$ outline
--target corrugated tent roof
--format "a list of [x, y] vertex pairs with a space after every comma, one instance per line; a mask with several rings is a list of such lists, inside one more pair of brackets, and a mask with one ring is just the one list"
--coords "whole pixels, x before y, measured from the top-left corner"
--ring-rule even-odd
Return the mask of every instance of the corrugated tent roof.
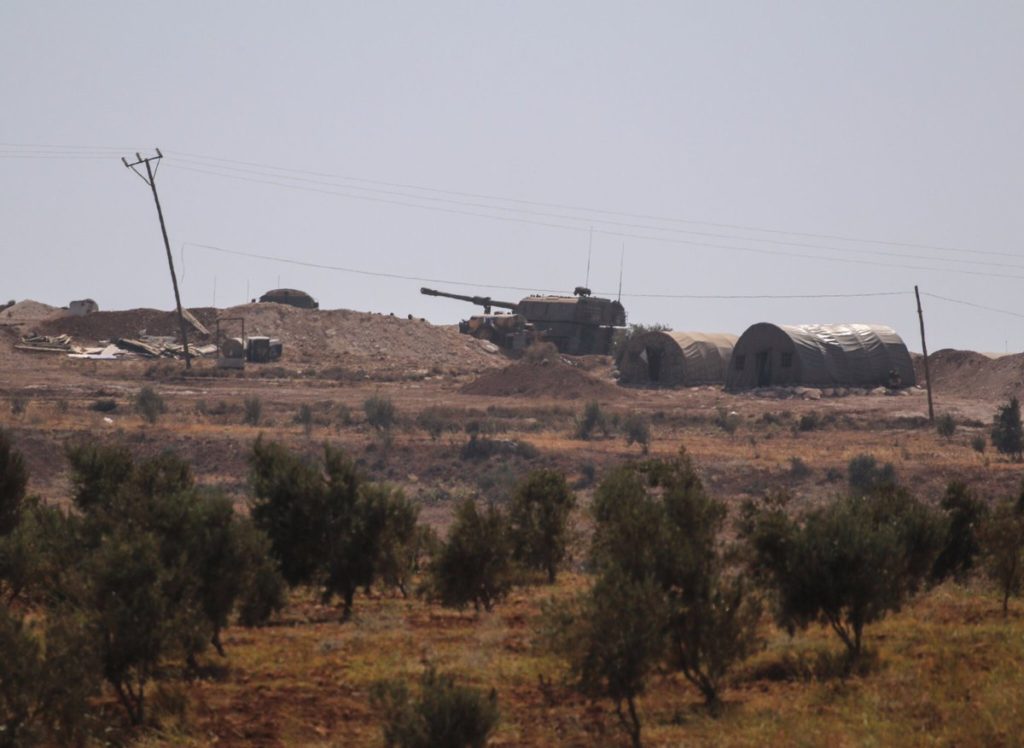
[[658, 384], [666, 386], [723, 383], [733, 347], [738, 338], [733, 334], [674, 331], [653, 331], [634, 336], [628, 343], [620, 365], [620, 379], [623, 383], [636, 384]]
[[[826, 386], [877, 386], [889, 384], [891, 371], [897, 372], [903, 387], [915, 384], [914, 371], [908, 350], [899, 335], [889, 326], [868, 324], [788, 325], [759, 323], [748, 328], [736, 343], [733, 363], [726, 378], [727, 387], [734, 388], [792, 384]], [[785, 358], [782, 354], [792, 354], [792, 358]]]

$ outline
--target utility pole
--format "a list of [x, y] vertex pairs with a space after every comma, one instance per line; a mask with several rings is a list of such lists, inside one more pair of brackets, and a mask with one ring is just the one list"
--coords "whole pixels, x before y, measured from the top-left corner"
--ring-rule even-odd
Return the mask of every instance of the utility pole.
[[[191, 355], [189, 349], [187, 330], [187, 324], [183, 314], [178, 284], [167, 232], [155, 182], [156, 171], [163, 156], [157, 147], [156, 155], [144, 158], [138, 153], [135, 154], [136, 162], [130, 163], [122, 156], [122, 162], [142, 179], [151, 188], [157, 211], [170, 271], [183, 343], [183, 348], [186, 368], [191, 369]], [[145, 176], [136, 168], [141, 165], [145, 166]], [[156, 169], [152, 165], [153, 161], [157, 164]]]
[[918, 288], [915, 284], [915, 295], [917, 303], [917, 311], [919, 316], [922, 347], [928, 402], [929, 422], [934, 422], [934, 414], [928, 357], [927, 349], [925, 339], [925, 332], [922, 307]]

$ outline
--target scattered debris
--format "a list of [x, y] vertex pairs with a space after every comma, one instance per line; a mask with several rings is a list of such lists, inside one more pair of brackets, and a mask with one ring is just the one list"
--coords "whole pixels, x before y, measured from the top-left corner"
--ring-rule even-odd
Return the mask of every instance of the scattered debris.
[[15, 345], [15, 349], [37, 352], [66, 353], [71, 352], [81, 352], [73, 344], [70, 335], [46, 336], [31, 334], [27, 336], [23, 336], [20, 343]]

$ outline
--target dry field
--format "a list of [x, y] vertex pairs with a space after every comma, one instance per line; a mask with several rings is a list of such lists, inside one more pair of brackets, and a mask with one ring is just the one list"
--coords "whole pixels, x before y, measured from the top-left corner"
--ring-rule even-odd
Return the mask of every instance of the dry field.
[[[595, 392], [611, 421], [638, 412], [651, 419], [651, 455], [667, 456], [686, 446], [711, 492], [735, 510], [744, 500], [784, 487], [805, 507], [843, 491], [849, 459], [865, 452], [894, 465], [899, 478], [925, 500], [937, 501], [950, 478], [963, 478], [989, 499], [1017, 494], [1022, 466], [971, 446], [972, 437], [985, 434], [1005, 391], [990, 387], [975, 397], [962, 386], [937, 391], [937, 412], [954, 414], [959, 428], [947, 440], [927, 424], [925, 396], [854, 396], [816, 400], [763, 398], [708, 387], [665, 391], [618, 388], [611, 380], [611, 362], [592, 358], [566, 370], [567, 388], [549, 367], [536, 367], [546, 386], [519, 395], [467, 394], [465, 386], [509, 363], [446, 328], [422, 354], [394, 353], [438, 331], [423, 322], [349, 313], [345, 320], [320, 313], [343, 331], [322, 333], [333, 341], [345, 338], [345, 325], [362, 328], [359, 352], [339, 343], [325, 348], [307, 339], [291, 353], [286, 329], [268, 331], [285, 337], [285, 360], [225, 376], [203, 361], [187, 376], [175, 362], [85, 361], [14, 350], [15, 330], [0, 327], [0, 427], [9, 431], [29, 463], [31, 492], [57, 503], [69, 499], [63, 444], [77, 438], [121, 440], [143, 455], [173, 448], [193, 463], [199, 483], [222, 486], [244, 512], [249, 494], [245, 457], [259, 433], [312, 453], [326, 441], [348, 449], [370, 476], [397, 484], [422, 504], [421, 518], [443, 531], [454, 499], [467, 493], [499, 501], [514, 480], [532, 467], [558, 467], [577, 485], [583, 506], [606, 469], [641, 453], [616, 431], [583, 442], [573, 437], [575, 418]], [[154, 695], [159, 725], [117, 737], [139, 745], [381, 746], [380, 726], [368, 703], [371, 684], [382, 678], [416, 675], [428, 660], [498, 694], [502, 718], [492, 745], [627, 745], [610, 704], [588, 702], [563, 684], [564, 666], [534, 642], [542, 601], [581, 590], [588, 583], [577, 562], [555, 585], [519, 589], [491, 613], [462, 613], [387, 594], [357, 597], [353, 620], [341, 625], [338, 608], [320, 606], [311, 592], [298, 591], [273, 625], [258, 629], [230, 628], [224, 638], [227, 658], [208, 657], [209, 676], [194, 683], [167, 685]], [[828, 665], [841, 646], [828, 631], [814, 629], [792, 638], [765, 621], [766, 648], [732, 675], [722, 716], [707, 716], [694, 689], [675, 676], [656, 677], [640, 703], [648, 745], [1019, 745], [1024, 732], [1024, 605], [1017, 601], [1004, 621], [996, 597], [980, 581], [966, 587], [941, 586], [867, 631], [872, 666], [844, 680]], [[498, 440], [531, 445], [513, 457], [462, 458], [469, 425]], [[374, 394], [392, 399], [400, 419], [388, 445], [366, 424], [362, 403]], [[166, 400], [168, 412], [151, 426], [132, 410], [132, 399], [144, 384], [155, 388]], [[259, 424], [245, 423], [245, 401], [257, 397], [263, 406]], [[435, 439], [421, 425], [426, 410], [446, 426]], [[310, 406], [311, 423], [296, 419], [302, 406]], [[114, 410], [95, 410], [100, 400], [114, 400]]]

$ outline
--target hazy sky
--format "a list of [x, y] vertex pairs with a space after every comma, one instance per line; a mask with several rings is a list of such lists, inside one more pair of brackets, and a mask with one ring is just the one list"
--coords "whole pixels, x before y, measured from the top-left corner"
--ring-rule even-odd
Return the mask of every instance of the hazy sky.
[[[478, 284], [495, 298], [519, 299], [525, 291], [491, 286], [570, 291], [586, 279], [588, 246], [592, 245], [590, 285], [614, 295], [624, 246], [623, 299], [632, 322], [664, 322], [678, 329], [740, 332], [753, 322], [875, 322], [893, 325], [915, 350], [920, 348], [913, 295], [810, 299], [665, 299], [645, 295], [788, 295], [911, 292], [915, 283], [928, 293], [1022, 314], [1024, 210], [1024, 2], [411, 2], [64, 2], [1, 0], [0, 25], [0, 296], [59, 304], [90, 295], [105, 309], [174, 305], [152, 195], [118, 158], [159, 147], [165, 156], [157, 179], [187, 305], [230, 305], [279, 285], [306, 289], [327, 306], [415, 315], [450, 323], [473, 312], [469, 305], [419, 295], [420, 281], [360, 275], [216, 253], [199, 245], [361, 270]], [[1024, 350], [1024, 319], [925, 297], [930, 349]]]

